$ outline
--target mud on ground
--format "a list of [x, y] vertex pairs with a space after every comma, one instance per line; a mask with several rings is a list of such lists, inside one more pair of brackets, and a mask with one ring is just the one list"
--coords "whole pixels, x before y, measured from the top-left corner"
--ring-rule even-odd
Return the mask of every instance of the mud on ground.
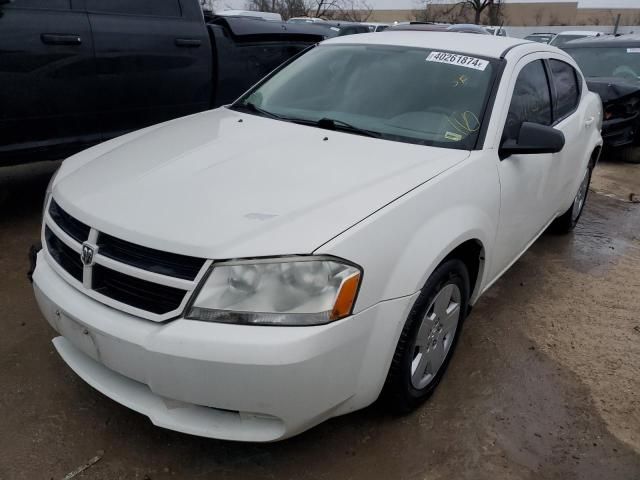
[[44, 164], [0, 170], [0, 321], [3, 327], [0, 346], [0, 479], [58, 479], [101, 452], [101, 460], [76, 478], [99, 479], [215, 478], [220, 479], [568, 479], [640, 479], [640, 204], [629, 203], [629, 193], [640, 193], [640, 166], [604, 162], [597, 169], [585, 213], [575, 233], [567, 236], [544, 235], [480, 301], [467, 321], [452, 365], [435, 395], [417, 413], [395, 418], [376, 406], [325, 423], [298, 437], [273, 445], [252, 445], [215, 441], [180, 434], [153, 427], [145, 417], [130, 411], [93, 390], [70, 371], [54, 351], [50, 341], [54, 334], [39, 314], [27, 277], [26, 248], [38, 239], [42, 194], [55, 165]]

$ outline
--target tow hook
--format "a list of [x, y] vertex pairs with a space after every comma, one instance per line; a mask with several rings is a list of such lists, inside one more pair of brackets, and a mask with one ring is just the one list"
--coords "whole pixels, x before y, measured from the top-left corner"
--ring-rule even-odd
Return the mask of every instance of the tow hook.
[[29, 264], [29, 269], [27, 273], [28, 278], [30, 283], [33, 283], [33, 274], [35, 270], [36, 266], [37, 256], [38, 252], [42, 249], [42, 245], [40, 241], [38, 243], [31, 245], [28, 252]]

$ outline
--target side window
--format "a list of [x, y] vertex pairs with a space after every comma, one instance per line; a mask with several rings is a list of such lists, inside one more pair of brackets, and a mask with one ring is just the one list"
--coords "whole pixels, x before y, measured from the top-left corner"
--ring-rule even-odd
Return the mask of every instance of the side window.
[[577, 72], [572, 66], [562, 61], [552, 59], [549, 61], [551, 68], [553, 83], [556, 91], [555, 110], [555, 118], [559, 119], [563, 118], [575, 110], [578, 106], [580, 95], [580, 91]]
[[86, 10], [95, 12], [123, 14], [136, 15], [145, 15], [171, 17], [179, 17], [181, 14], [179, 0], [86, 0]]
[[70, 9], [70, 0], [14, 0], [13, 2], [2, 5], [0, 8], [18, 8], [37, 9], [60, 10], [66, 10]]
[[551, 96], [546, 71], [542, 59], [527, 64], [520, 72], [516, 81], [504, 131], [503, 138], [510, 139], [517, 139], [522, 122], [530, 122], [549, 126], [552, 122]]

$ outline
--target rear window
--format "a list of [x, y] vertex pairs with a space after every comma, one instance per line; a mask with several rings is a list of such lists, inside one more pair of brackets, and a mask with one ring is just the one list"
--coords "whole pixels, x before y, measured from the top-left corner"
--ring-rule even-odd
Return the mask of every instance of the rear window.
[[576, 109], [579, 102], [580, 94], [580, 90], [578, 80], [578, 74], [572, 66], [559, 60], [551, 59], [550, 64], [552, 75], [552, 79], [556, 92], [556, 96], [554, 105], [555, 109], [555, 119], [562, 119], [571, 113]]
[[180, 5], [178, 0], [86, 0], [86, 6], [87, 10], [95, 12], [120, 14], [153, 16], [176, 17], [181, 15]]

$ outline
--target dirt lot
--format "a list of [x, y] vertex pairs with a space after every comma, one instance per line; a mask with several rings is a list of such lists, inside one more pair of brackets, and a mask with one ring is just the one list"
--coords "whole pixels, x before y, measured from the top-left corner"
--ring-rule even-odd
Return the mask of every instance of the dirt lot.
[[576, 232], [568, 236], [545, 235], [479, 302], [468, 321], [449, 372], [432, 399], [412, 415], [394, 419], [377, 406], [330, 421], [294, 439], [272, 445], [250, 445], [201, 439], [156, 428], [144, 417], [114, 403], [78, 379], [56, 354], [49, 340], [55, 335], [40, 315], [25, 275], [27, 247], [38, 239], [42, 195], [54, 165], [48, 164], [0, 170], [0, 319], [3, 329], [0, 341], [0, 479], [58, 479], [98, 454], [101, 460], [76, 478], [117, 479], [215, 478], [220, 479], [529, 479], [640, 479], [640, 204], [629, 203], [629, 193], [640, 193], [640, 166], [604, 163], [598, 168], [585, 214]]

